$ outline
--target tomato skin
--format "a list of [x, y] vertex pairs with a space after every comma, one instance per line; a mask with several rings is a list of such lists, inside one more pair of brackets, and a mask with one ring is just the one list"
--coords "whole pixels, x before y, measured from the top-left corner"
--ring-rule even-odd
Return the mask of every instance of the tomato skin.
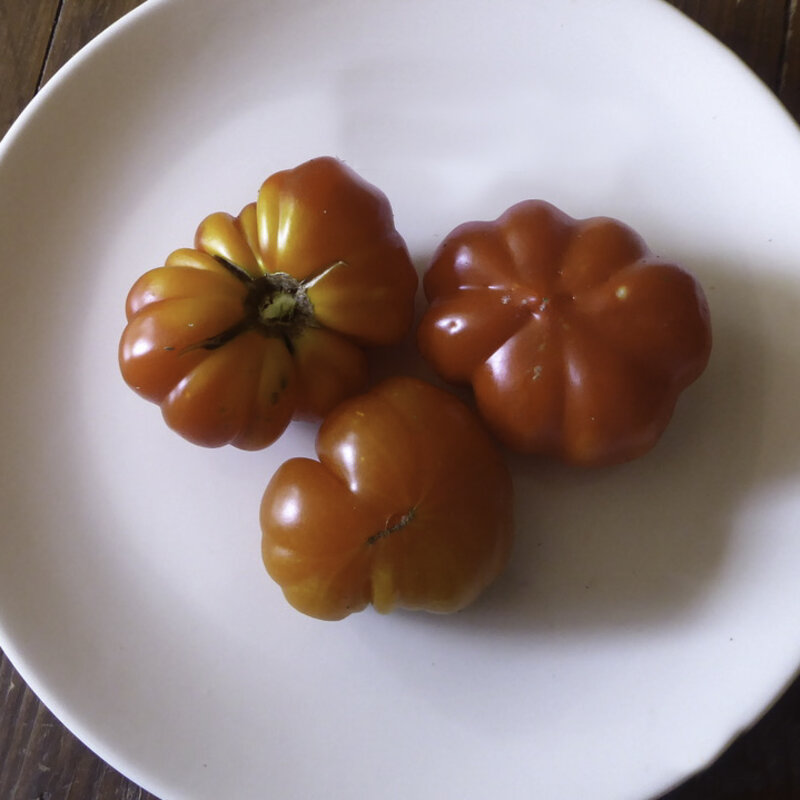
[[710, 311], [701, 286], [686, 270], [654, 256], [639, 235], [618, 220], [600, 217], [577, 221], [544, 201], [528, 200], [511, 207], [496, 221], [464, 223], [448, 235], [438, 249], [422, 283], [430, 305], [416, 333], [421, 353], [447, 382], [471, 384], [479, 411], [493, 432], [509, 447], [521, 452], [547, 454], [577, 465], [596, 466], [628, 461], [652, 449], [668, 424], [680, 393], [701, 375], [709, 359], [711, 347]]
[[280, 585], [289, 603], [301, 612], [325, 620], [339, 620], [372, 604], [381, 614], [399, 608], [448, 613], [466, 607], [500, 574], [508, 559], [513, 535], [512, 482], [504, 460], [473, 412], [452, 395], [414, 378], [390, 378], [365, 394], [347, 400], [324, 419], [316, 443], [318, 459], [294, 458], [284, 463], [271, 478], [261, 502], [262, 554], [267, 573]]
[[384, 194], [335, 158], [322, 157], [272, 175], [262, 184], [256, 201], [246, 206], [237, 217], [221, 212], [209, 215], [198, 227], [193, 248], [175, 250], [161, 267], [148, 271], [131, 287], [126, 304], [127, 325], [120, 340], [119, 363], [124, 380], [143, 397], [159, 405], [168, 425], [195, 444], [214, 447], [230, 443], [244, 449], [261, 449], [276, 440], [293, 418], [319, 419], [345, 398], [366, 388], [367, 366], [363, 347], [392, 344], [403, 338], [411, 327], [418, 279], [402, 237], [395, 229], [390, 205]]

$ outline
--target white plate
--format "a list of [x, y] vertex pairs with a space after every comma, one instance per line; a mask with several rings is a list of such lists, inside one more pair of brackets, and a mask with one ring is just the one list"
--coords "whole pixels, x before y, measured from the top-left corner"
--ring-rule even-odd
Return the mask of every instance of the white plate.
[[[800, 136], [787, 114], [732, 56], [667, 5], [639, 0], [548, 2], [441, 0], [413, 5], [382, 0], [151, 0], [73, 59], [21, 116], [0, 150], [3, 531], [0, 540], [0, 642], [32, 688], [77, 735], [124, 773], [165, 799], [278, 798], [642, 798], [660, 792], [708, 761], [773, 699], [799, 664], [800, 440], [796, 434], [800, 328]], [[126, 292], [136, 276], [191, 240], [196, 222], [212, 210], [239, 211], [269, 173], [322, 153], [341, 156], [392, 198], [397, 222], [421, 268], [439, 239], [461, 220], [494, 216], [520, 198], [542, 196], [576, 216], [608, 214], [627, 220], [661, 253], [682, 260], [701, 278], [710, 296], [716, 340], [708, 372], [686, 393], [660, 446], [638, 462], [608, 471], [576, 472], [514, 458], [519, 530], [512, 564], [502, 581], [473, 609], [451, 618], [365, 612], [337, 625], [316, 622], [290, 610], [260, 564], [257, 506], [273, 468], [290, 454], [311, 453], [314, 428], [299, 425], [265, 453], [198, 450], [165, 428], [157, 409], [130, 393], [117, 373], [116, 352]]]

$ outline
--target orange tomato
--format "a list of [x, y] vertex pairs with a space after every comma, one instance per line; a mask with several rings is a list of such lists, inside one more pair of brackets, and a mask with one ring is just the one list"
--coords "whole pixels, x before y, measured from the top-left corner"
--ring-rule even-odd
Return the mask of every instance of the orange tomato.
[[297, 457], [284, 463], [273, 476], [263, 496], [260, 518], [263, 534], [263, 559], [267, 570], [294, 608], [319, 619], [338, 620], [371, 604], [381, 613], [397, 607], [450, 613], [468, 605], [496, 578], [507, 561], [512, 539], [512, 485], [507, 467], [474, 413], [452, 395], [414, 378], [391, 378], [364, 395], [347, 400], [324, 419], [316, 444], [318, 460]]
[[709, 309], [701, 286], [685, 269], [654, 256], [637, 234], [621, 222], [603, 217], [576, 221], [544, 201], [525, 201], [513, 207], [494, 222], [469, 222], [456, 228], [440, 246], [423, 281], [430, 305], [417, 331], [420, 351], [446, 381], [472, 385], [480, 413], [502, 441], [517, 451], [552, 455], [579, 465], [611, 464], [638, 457], [654, 446], [671, 418], [679, 394], [702, 373], [710, 356], [711, 336]]
[[256, 202], [248, 204], [237, 217], [222, 212], [209, 215], [198, 227], [194, 248], [178, 249], [167, 258], [165, 265], [145, 273], [130, 290], [126, 307], [127, 321], [118, 352], [123, 379], [140, 395], [159, 405], [169, 426], [194, 443], [213, 447], [229, 443], [244, 449], [260, 449], [277, 439], [292, 418], [320, 418], [346, 397], [364, 389], [368, 375], [363, 347], [397, 343], [410, 328], [418, 279], [401, 235], [394, 228], [392, 210], [385, 196], [336, 159], [323, 157], [271, 176], [262, 185]]

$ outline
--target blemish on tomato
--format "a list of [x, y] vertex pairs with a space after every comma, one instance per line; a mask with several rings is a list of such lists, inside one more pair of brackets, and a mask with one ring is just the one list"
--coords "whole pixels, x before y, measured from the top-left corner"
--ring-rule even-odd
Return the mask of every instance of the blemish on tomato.
[[367, 540], [367, 544], [374, 544], [381, 539], [406, 527], [414, 519], [416, 512], [416, 508], [411, 508], [406, 514], [397, 513], [393, 514], [387, 519], [385, 528], [370, 536]]

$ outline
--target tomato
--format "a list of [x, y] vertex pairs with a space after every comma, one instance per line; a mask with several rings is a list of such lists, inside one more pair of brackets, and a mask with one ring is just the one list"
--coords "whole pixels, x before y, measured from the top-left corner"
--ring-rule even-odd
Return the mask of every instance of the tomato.
[[296, 609], [319, 619], [338, 620], [371, 604], [383, 614], [397, 607], [450, 613], [468, 605], [498, 576], [508, 558], [512, 537], [512, 486], [508, 468], [475, 414], [454, 396], [417, 379], [401, 377], [386, 380], [368, 393], [345, 401], [324, 420], [315, 443], [319, 460], [294, 457], [279, 468], [267, 486], [261, 506], [264, 566]]
[[430, 305], [418, 328], [418, 344], [423, 355], [447, 381], [472, 385], [477, 405], [488, 425], [507, 446], [522, 452], [548, 454], [579, 465], [611, 464], [638, 457], [652, 448], [668, 424], [680, 393], [701, 375], [709, 359], [711, 340], [709, 309], [701, 286], [687, 271], [652, 254], [642, 239], [625, 224], [609, 218], [573, 219], [546, 202], [531, 200], [516, 204], [495, 221], [465, 223], [449, 234], [438, 249], [423, 282]]
[[209, 215], [198, 227], [194, 247], [175, 250], [163, 265], [144, 274], [131, 289], [126, 304], [127, 323], [118, 349], [122, 376], [140, 395], [159, 405], [168, 425], [194, 443], [211, 447], [230, 443], [244, 449], [261, 449], [275, 440], [293, 418], [318, 419], [345, 398], [364, 389], [368, 371], [363, 347], [396, 343], [410, 330], [418, 279], [403, 240], [394, 227], [392, 210], [385, 196], [339, 161], [325, 156], [270, 176], [261, 187], [256, 201], [246, 206], [237, 217], [222, 212]]

